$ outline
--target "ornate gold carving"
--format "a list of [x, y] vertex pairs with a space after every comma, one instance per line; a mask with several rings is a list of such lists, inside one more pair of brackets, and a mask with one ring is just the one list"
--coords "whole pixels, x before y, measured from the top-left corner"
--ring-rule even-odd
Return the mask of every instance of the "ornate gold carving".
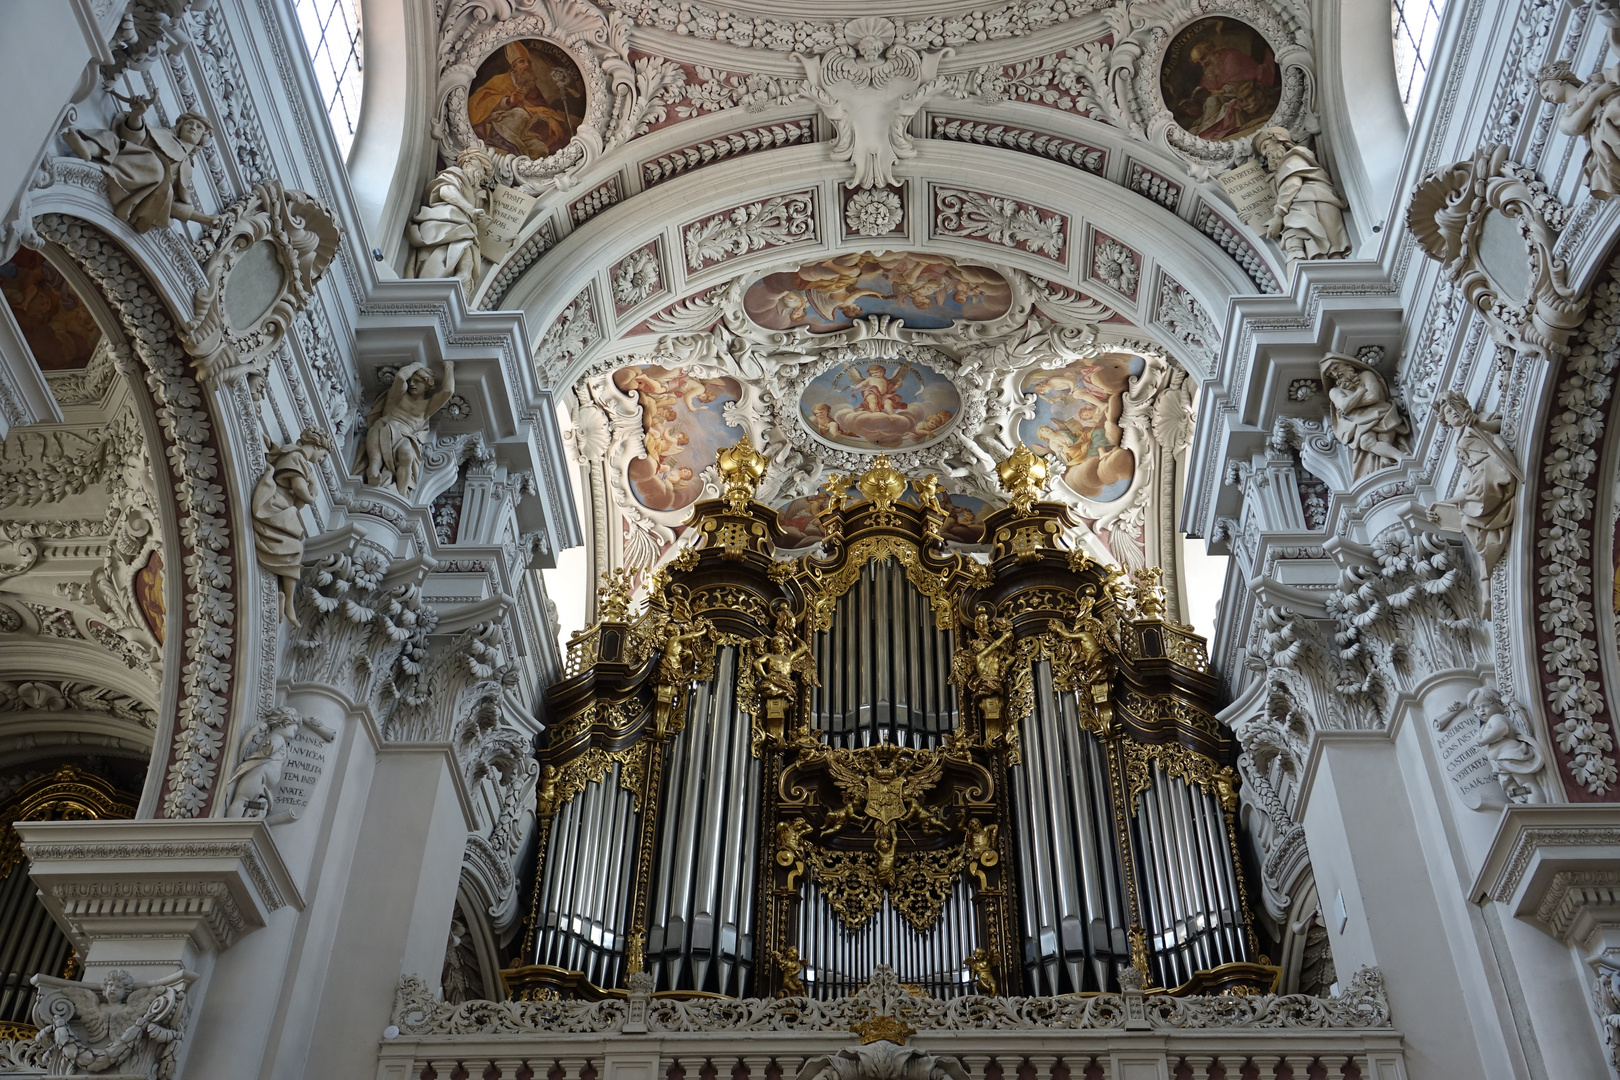
[[994, 997], [998, 992], [997, 984], [994, 974], [994, 967], [999, 961], [999, 955], [982, 947], [974, 950], [964, 959], [964, 965], [973, 976], [979, 993]]
[[1141, 975], [1145, 984], [1151, 984], [1151, 975], [1149, 965], [1149, 953], [1146, 930], [1140, 925], [1134, 925], [1128, 929], [1128, 933], [1131, 951], [1131, 966], [1137, 970]]
[[645, 969], [645, 957], [646, 931], [639, 927], [626, 937], [626, 974], [642, 973]]
[[892, 853], [892, 886], [879, 883], [881, 855], [876, 851], [845, 851], [813, 846], [806, 851], [813, 875], [825, 899], [846, 928], [853, 933], [867, 924], [881, 906], [885, 893], [901, 916], [917, 930], [925, 932], [939, 919], [942, 909], [965, 865], [961, 846], [939, 850]]
[[888, 511], [904, 491], [907, 483], [905, 476], [893, 468], [887, 455], [880, 454], [875, 458], [872, 466], [859, 479], [856, 486], [878, 511]]
[[1165, 775], [1198, 786], [1224, 803], [1228, 799], [1235, 800], [1238, 777], [1230, 767], [1222, 765], [1177, 743], [1145, 744], [1124, 738], [1121, 742], [1128, 784], [1128, 796], [1132, 817], [1139, 811], [1138, 796], [1151, 786], [1151, 763], [1156, 761]]
[[647, 744], [644, 740], [627, 749], [608, 751], [595, 747], [587, 748], [583, 753], [556, 766], [556, 784], [553, 804], [553, 814], [582, 792], [588, 783], [601, 783], [614, 763], [620, 764], [619, 784], [633, 796], [633, 808], [638, 809], [645, 772]]
[[629, 608], [633, 592], [633, 572], [624, 566], [607, 571], [598, 587], [598, 623], [625, 623], [629, 621]]
[[758, 484], [765, 474], [768, 465], [764, 455], [754, 448], [746, 435], [733, 446], [721, 449], [717, 454], [717, 465], [723, 484], [723, 497], [731, 513], [743, 513], [754, 495]]
[[965, 838], [963, 849], [968, 872], [977, 878], [980, 889], [990, 889], [990, 884], [984, 872], [984, 868], [992, 868], [999, 863], [999, 853], [997, 845], [999, 826], [995, 824], [983, 825], [976, 819], [971, 818], [964, 824]]
[[128, 819], [135, 817], [136, 798], [119, 791], [106, 781], [69, 764], [63, 764], [52, 773], [28, 781], [0, 810], [0, 819], [4, 824], [0, 832], [0, 880], [8, 877], [24, 858], [21, 843], [12, 823], [22, 821]]
[[916, 1028], [892, 1015], [883, 1014], [871, 1016], [851, 1024], [850, 1031], [859, 1037], [862, 1045], [883, 1041], [904, 1045], [912, 1034], [916, 1034]]
[[1163, 621], [1165, 613], [1165, 591], [1162, 581], [1162, 569], [1158, 567], [1144, 567], [1134, 572], [1137, 585], [1136, 596], [1139, 620], [1148, 621]]
[[772, 951], [772, 958], [781, 976], [781, 985], [777, 996], [784, 997], [804, 996], [806, 992], [802, 977], [806, 964], [801, 958], [797, 946], [790, 945], [780, 952]]
[[778, 822], [776, 828], [776, 849], [775, 860], [778, 865], [789, 869], [785, 887], [790, 893], [796, 890], [796, 880], [805, 874], [808, 849], [805, 839], [813, 828], [800, 817], [792, 820]]
[[1007, 492], [1016, 511], [1021, 514], [1028, 514], [1035, 503], [1045, 491], [1049, 481], [1049, 469], [1046, 461], [1020, 442], [1011, 455], [997, 466], [1001, 487]]
[[887, 838], [891, 846], [897, 826], [916, 825], [929, 833], [943, 832], [946, 827], [936, 812], [924, 805], [921, 798], [937, 784], [943, 772], [943, 758], [939, 753], [887, 745], [856, 749], [824, 749], [813, 757], [825, 766], [844, 796], [844, 806], [828, 814], [821, 830], [822, 837], [832, 836], [853, 819], [863, 830], [870, 828], [880, 840]]
[[1013, 635], [1011, 621], [1001, 617], [992, 621], [988, 605], [981, 605], [975, 616], [972, 640], [962, 642], [953, 654], [951, 678], [964, 696], [976, 704], [981, 723], [983, 743], [988, 747], [998, 745], [1006, 733], [1006, 719], [1003, 714], [1007, 693], [1007, 679], [1014, 662], [1014, 650], [1010, 645]]

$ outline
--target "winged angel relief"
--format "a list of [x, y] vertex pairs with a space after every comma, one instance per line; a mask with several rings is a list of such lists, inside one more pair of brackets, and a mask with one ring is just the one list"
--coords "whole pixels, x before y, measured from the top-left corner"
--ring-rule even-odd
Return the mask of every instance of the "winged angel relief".
[[184, 1028], [186, 988], [195, 976], [180, 971], [154, 982], [137, 982], [124, 970], [109, 972], [99, 993], [92, 985], [41, 975], [33, 977], [40, 994], [34, 1006], [34, 1021], [40, 1026], [34, 1041], [45, 1048], [45, 1067], [53, 1074], [105, 1073], [168, 1080], [173, 1077]]
[[938, 64], [951, 50], [920, 52], [896, 41], [895, 23], [882, 17], [855, 19], [844, 28], [847, 44], [823, 57], [798, 55], [807, 75], [802, 94], [815, 101], [835, 126], [837, 137], [832, 151], [836, 160], [853, 162], [854, 175], [845, 185], [853, 189], [896, 185], [893, 169], [898, 161], [916, 153], [905, 131], [913, 115], [945, 84], [937, 76]]

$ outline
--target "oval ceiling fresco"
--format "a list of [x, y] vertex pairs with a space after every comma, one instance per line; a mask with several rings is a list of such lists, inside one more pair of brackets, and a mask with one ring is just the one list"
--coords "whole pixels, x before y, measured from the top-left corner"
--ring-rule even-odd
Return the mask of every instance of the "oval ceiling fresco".
[[1121, 445], [1122, 433], [1119, 420], [1129, 379], [1146, 369], [1142, 358], [1126, 355], [1109, 355], [1075, 362], [1061, 368], [1030, 373], [1022, 382], [1023, 393], [1036, 395], [1034, 415], [1020, 422], [1019, 437], [1025, 444], [1047, 456], [1063, 480], [1077, 495], [1104, 503], [1118, 498], [1128, 490], [1135, 471], [1135, 454]]
[[724, 407], [739, 400], [741, 386], [734, 377], [696, 378], [681, 371], [655, 366], [621, 368], [612, 375], [618, 390], [639, 395], [645, 454], [630, 461], [627, 475], [636, 500], [651, 510], [676, 510], [695, 502], [702, 490], [701, 472], [715, 462], [717, 451], [736, 442], [739, 433], [724, 421]]
[[1159, 74], [1164, 102], [1178, 124], [1190, 134], [1212, 141], [1230, 141], [1251, 135], [1265, 126], [1279, 104], [1282, 91], [1281, 70], [1266, 39], [1255, 28], [1231, 18], [1217, 17], [1196, 21], [1177, 34], [1167, 49]]
[[835, 445], [874, 452], [904, 447], [922, 447], [943, 437], [960, 411], [962, 398], [950, 380], [927, 365], [916, 361], [893, 362], [857, 360], [853, 363], [836, 365], [814, 378], [803, 391], [799, 402], [800, 414], [807, 427], [821, 438]]
[[882, 253], [862, 252], [844, 254], [807, 263], [794, 270], [769, 274], [749, 287], [742, 302], [752, 321], [767, 329], [782, 330], [804, 327], [816, 333], [849, 329], [856, 319], [882, 314], [900, 320], [911, 329], [943, 329], [958, 321], [987, 321], [1006, 314], [1012, 303], [1011, 286], [1001, 274], [987, 267], [960, 264], [948, 256], [902, 252]]

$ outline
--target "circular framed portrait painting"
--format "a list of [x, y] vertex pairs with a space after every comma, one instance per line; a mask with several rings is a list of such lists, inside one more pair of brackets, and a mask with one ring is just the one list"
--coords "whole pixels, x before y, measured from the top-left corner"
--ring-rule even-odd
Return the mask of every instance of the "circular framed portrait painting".
[[586, 119], [586, 85], [578, 66], [564, 49], [548, 41], [533, 38], [508, 42], [482, 61], [468, 89], [468, 119], [475, 134], [492, 150], [538, 160], [551, 156], [569, 144]]
[[1168, 45], [1160, 71], [1161, 91], [1165, 105], [1178, 125], [1191, 135], [1210, 141], [1229, 141], [1247, 137], [1264, 127], [1277, 110], [1282, 94], [1282, 73], [1270, 46], [1259, 30], [1230, 17], [1212, 17], [1196, 21], [1181, 30]]

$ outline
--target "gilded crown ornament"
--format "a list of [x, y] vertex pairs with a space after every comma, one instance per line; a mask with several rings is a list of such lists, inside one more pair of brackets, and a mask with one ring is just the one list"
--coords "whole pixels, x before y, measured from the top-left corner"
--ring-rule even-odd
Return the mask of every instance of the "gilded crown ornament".
[[1011, 498], [1013, 507], [1021, 514], [1028, 514], [1039, 497], [1044, 494], [1049, 482], [1049, 467], [1044, 458], [1036, 454], [1027, 446], [1020, 443], [1008, 458], [998, 464], [997, 469], [1001, 485]]
[[628, 621], [630, 604], [633, 591], [633, 576], [630, 568], [620, 567], [611, 570], [604, 575], [598, 587], [599, 621], [606, 623], [623, 623]]
[[892, 467], [890, 458], [886, 455], [878, 455], [869, 469], [858, 480], [856, 486], [869, 501], [879, 510], [888, 510], [905, 490], [907, 481], [904, 475]]
[[850, 1031], [860, 1037], [861, 1045], [867, 1045], [881, 1041], [904, 1045], [912, 1034], [916, 1034], [916, 1029], [899, 1018], [887, 1014], [872, 1016], [851, 1024]]
[[721, 449], [717, 455], [717, 466], [723, 482], [723, 497], [732, 513], [741, 513], [752, 499], [759, 483], [764, 476], [767, 468], [766, 458], [752, 444], [746, 435], [732, 446]]

